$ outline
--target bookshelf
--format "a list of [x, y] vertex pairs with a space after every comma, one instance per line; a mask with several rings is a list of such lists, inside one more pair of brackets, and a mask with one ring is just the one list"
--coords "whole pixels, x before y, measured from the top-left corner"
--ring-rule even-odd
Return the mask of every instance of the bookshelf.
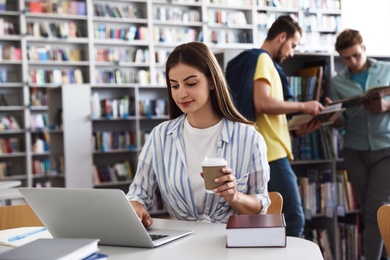
[[[18, 140], [19, 150], [0, 155], [0, 169], [5, 170], [6, 174], [0, 175], [2, 179], [21, 180], [23, 186], [30, 187], [49, 182], [51, 186], [70, 187], [118, 188], [126, 191], [136, 167], [138, 154], [146, 137], [153, 127], [167, 119], [164, 65], [167, 57], [177, 44], [189, 41], [203, 41], [218, 54], [226, 50], [237, 51], [260, 46], [265, 37], [265, 32], [278, 14], [289, 14], [297, 17], [304, 28], [304, 36], [298, 57], [289, 68], [308, 60], [325, 58], [333, 67], [332, 45], [328, 44], [337, 32], [340, 27], [340, 0], [328, 0], [326, 6], [316, 6], [305, 5], [300, 1], [248, 1], [212, 0], [208, 1], [128, 0], [116, 0], [108, 2], [103, 0], [64, 0], [60, 1], [6, 0], [4, 9], [0, 9], [0, 27], [7, 23], [8, 30], [0, 31], [0, 44], [2, 48], [0, 67], [0, 94], [6, 97], [7, 105], [0, 106], [0, 116], [13, 116], [19, 124], [20, 128], [0, 130], [0, 138]], [[96, 167], [125, 167], [125, 179], [122, 175], [110, 180], [97, 180]], [[127, 141], [120, 146], [116, 142], [102, 147], [97, 145], [96, 133], [104, 133], [109, 137], [127, 136]], [[48, 161], [58, 162], [58, 158], [63, 166], [44, 168]], [[54, 124], [62, 107], [62, 128]], [[32, 150], [37, 146], [42, 148], [49, 139], [49, 150]], [[329, 26], [323, 25], [328, 15], [335, 21]], [[112, 109], [108, 112], [101, 109], [102, 101]], [[35, 165], [40, 165], [43, 171], [37, 171]], [[4, 55], [4, 51], [14, 55]], [[157, 207], [154, 212], [162, 212]]]

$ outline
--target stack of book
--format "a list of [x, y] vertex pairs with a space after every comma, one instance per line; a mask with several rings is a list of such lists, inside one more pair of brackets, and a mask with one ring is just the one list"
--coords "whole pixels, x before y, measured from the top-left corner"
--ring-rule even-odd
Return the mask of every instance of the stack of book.
[[16, 259], [20, 260], [27, 259], [60, 259], [64, 260], [87, 259], [108, 259], [107, 255], [96, 253], [99, 251], [98, 244], [99, 239], [84, 239], [62, 238], [41, 238], [12, 249], [0, 254], [0, 259], [7, 259], [11, 260]]

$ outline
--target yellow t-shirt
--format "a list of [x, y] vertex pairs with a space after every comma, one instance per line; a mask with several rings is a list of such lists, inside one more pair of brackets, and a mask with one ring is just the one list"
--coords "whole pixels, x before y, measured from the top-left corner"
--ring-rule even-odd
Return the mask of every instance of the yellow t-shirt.
[[[263, 136], [267, 145], [267, 154], [269, 162], [286, 157], [286, 156], [291, 160], [293, 159], [290, 136], [286, 116], [285, 114], [276, 115], [272, 115], [256, 113], [256, 123], [258, 130]], [[253, 81], [260, 79], [264, 79], [268, 81], [271, 87], [270, 90], [270, 96], [276, 99], [284, 100], [282, 83], [279, 75], [270, 56], [265, 53], [259, 55]]]

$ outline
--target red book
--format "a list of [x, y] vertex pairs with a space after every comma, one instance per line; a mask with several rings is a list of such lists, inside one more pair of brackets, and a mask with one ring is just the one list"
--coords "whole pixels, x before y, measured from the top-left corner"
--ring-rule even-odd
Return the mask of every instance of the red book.
[[227, 247], [286, 247], [286, 226], [283, 213], [281, 214], [270, 214], [248, 215], [233, 215], [229, 217], [227, 224]]
[[42, 7], [42, 3], [37, 1], [35, 2], [29, 2], [29, 9], [31, 13], [42, 13], [43, 11]]

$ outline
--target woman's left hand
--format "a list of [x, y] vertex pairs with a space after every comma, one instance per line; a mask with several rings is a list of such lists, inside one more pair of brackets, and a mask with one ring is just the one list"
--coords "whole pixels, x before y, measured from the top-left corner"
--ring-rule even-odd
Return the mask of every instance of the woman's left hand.
[[221, 177], [215, 179], [216, 184], [217, 183], [218, 183], [222, 184], [213, 190], [217, 195], [222, 196], [223, 196], [226, 201], [230, 202], [234, 200], [237, 194], [236, 186], [236, 178], [232, 173], [232, 169], [230, 168], [223, 168], [222, 171], [225, 175]]

